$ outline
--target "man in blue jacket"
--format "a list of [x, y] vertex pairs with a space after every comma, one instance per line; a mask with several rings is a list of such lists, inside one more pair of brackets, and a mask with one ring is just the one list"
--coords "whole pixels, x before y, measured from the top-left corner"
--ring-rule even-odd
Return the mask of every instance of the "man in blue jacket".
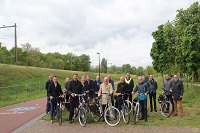
[[[132, 94], [136, 94], [134, 93], [138, 92], [140, 106], [141, 106], [142, 116], [143, 117], [139, 119], [141, 120], [144, 120], [145, 118], [145, 122], [148, 122], [147, 115], [147, 96], [149, 92], [148, 86], [147, 83], [144, 82], [142, 76], [139, 76], [138, 78], [138, 82], [139, 82], [134, 89], [132, 93]], [[145, 97], [144, 95], [145, 99], [140, 99], [140, 95], [139, 97], [140, 94], [145, 95]]]

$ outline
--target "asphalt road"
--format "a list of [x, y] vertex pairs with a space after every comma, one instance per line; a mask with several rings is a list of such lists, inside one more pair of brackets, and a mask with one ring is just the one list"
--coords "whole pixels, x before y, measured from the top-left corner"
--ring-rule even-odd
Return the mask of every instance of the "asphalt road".
[[46, 98], [40, 98], [40, 99], [29, 101], [13, 105], [0, 108], [0, 133], [8, 133], [12, 132], [16, 130], [20, 127], [21, 127], [25, 124], [26, 124], [32, 120], [33, 120], [38, 117], [39, 117], [45, 113], [46, 103]]

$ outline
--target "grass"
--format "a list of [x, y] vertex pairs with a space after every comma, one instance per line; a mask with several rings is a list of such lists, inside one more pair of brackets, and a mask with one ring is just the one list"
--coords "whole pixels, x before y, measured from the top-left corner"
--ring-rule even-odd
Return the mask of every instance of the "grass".
[[[71, 78], [74, 72], [79, 74], [79, 79], [83, 75], [85, 76], [89, 74], [91, 77], [91, 79], [95, 79], [95, 77], [99, 73], [83, 72], [70, 71], [50, 69], [22, 66], [0, 64], [0, 107], [35, 99], [41, 98], [46, 96], [45, 85], [46, 80], [47, 82], [49, 74], [58, 75], [58, 81], [63, 88], [64, 84], [64, 81], [67, 76]], [[175, 117], [171, 116], [170, 118], [164, 118], [159, 111], [160, 106], [157, 102], [158, 111], [157, 113], [153, 112], [148, 112], [148, 116], [149, 122], [147, 123], [143, 121], [139, 121], [136, 125], [155, 126], [181, 126], [200, 127], [199, 120], [200, 122], [200, 96], [199, 98], [200, 91], [200, 87], [196, 85], [193, 89], [185, 89], [183, 100], [184, 117], [180, 120], [180, 116]], [[159, 87], [157, 91], [157, 96], [162, 92], [161, 87], [162, 89], [162, 77], [154, 77], [158, 82]], [[117, 74], [113, 74], [115, 75], [111, 75], [112, 79], [116, 82], [118, 82], [121, 75]], [[64, 121], [68, 121], [68, 112], [64, 110], [63, 117]], [[12, 86], [15, 85], [24, 85], [16, 87], [17, 93], [13, 90], [13, 87], [9, 88], [1, 88], [7, 86]], [[97, 124], [100, 123], [102, 124], [106, 122], [93, 122], [90, 117], [88, 122]], [[42, 119], [49, 120], [49, 115], [45, 115]], [[134, 82], [136, 85], [137, 80], [135, 75], [133, 75]], [[122, 118], [119, 126], [125, 125]], [[133, 125], [133, 115], [131, 115], [131, 119], [130, 124]], [[101, 74], [101, 80], [103, 80], [103, 77], [108, 74]], [[74, 122], [78, 122], [77, 118]], [[149, 99], [148, 101], [148, 108], [149, 106]]]
[[[91, 76], [91, 79], [95, 79], [95, 78], [98, 74], [99, 73], [84, 72], [74, 71], [70, 71], [53, 69], [49, 69], [33, 67], [21, 66], [12, 65], [4, 64], [0, 64], [0, 107], [23, 102], [43, 97], [47, 96], [46, 95], [45, 84], [48, 79], [48, 77], [50, 74], [59, 76], [58, 77], [58, 81], [61, 85], [63, 90], [64, 88], [65, 78], [68, 77], [71, 79], [74, 73], [78, 73], [79, 77], [89, 75]], [[101, 80], [105, 76], [107, 75], [105, 74], [101, 74]], [[15, 85], [20, 85], [16, 87], [11, 87]]]
[[[200, 117], [200, 96], [199, 98], [200, 91], [200, 87], [196, 86], [195, 85], [194, 90], [187, 89], [189, 90], [185, 90], [184, 95], [183, 101], [183, 105], [184, 115], [182, 119], [179, 114], [177, 117], [171, 115], [169, 118], [165, 118], [161, 115], [160, 108], [161, 108], [159, 103], [157, 103], [157, 111], [159, 112], [150, 112], [149, 103], [149, 98], [148, 101], [148, 106], [147, 104], [148, 110], [148, 118], [149, 122], [141, 121], [141, 120], [135, 125], [133, 121], [133, 115], [131, 111], [131, 116], [129, 125], [138, 126], [136, 125], [153, 126], [168, 126], [172, 127], [176, 126], [185, 127], [185, 126], [190, 127], [196, 127], [200, 128], [200, 123], [199, 125]], [[63, 113], [63, 119], [65, 122], [68, 121], [69, 112], [65, 111]], [[99, 122], [94, 122], [90, 116], [88, 124], [89, 123], [96, 124], [105, 124], [106, 126], [106, 123], [101, 121]], [[159, 79], [158, 83], [160, 88], [157, 91], [157, 95], [158, 95], [162, 92], [161, 87], [161, 82]], [[49, 114], [45, 116], [41, 119], [49, 121], [50, 115], [49, 117]], [[121, 120], [118, 126], [122, 126], [126, 125], [123, 121], [122, 117]], [[74, 123], [78, 123], [78, 119], [77, 118], [74, 122]]]

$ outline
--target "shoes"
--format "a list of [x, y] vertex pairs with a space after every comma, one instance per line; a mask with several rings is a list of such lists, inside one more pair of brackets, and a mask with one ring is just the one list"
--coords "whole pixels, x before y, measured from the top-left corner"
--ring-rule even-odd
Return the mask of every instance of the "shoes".
[[169, 111], [167, 110], [165, 110], [164, 113], [169, 113]]
[[150, 111], [151, 112], [153, 112], [152, 108]]
[[53, 120], [50, 120], [50, 124], [53, 124]]
[[144, 120], [143, 116], [142, 118], [138, 119], [140, 120]]
[[183, 114], [181, 114], [180, 117], [183, 118]]
[[157, 112], [156, 108], [155, 111], [156, 112]]
[[70, 124], [74, 121], [70, 120], [69, 123]]
[[145, 122], [148, 122], [148, 119], [145, 119]]
[[173, 114], [173, 116], [177, 116], [177, 114]]

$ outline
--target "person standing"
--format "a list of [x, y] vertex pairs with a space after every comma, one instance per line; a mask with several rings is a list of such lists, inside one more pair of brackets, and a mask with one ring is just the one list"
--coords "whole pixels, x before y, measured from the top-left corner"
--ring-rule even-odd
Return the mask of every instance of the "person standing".
[[[112, 80], [110, 75], [107, 76], [109, 82], [112, 86], [113, 92], [114, 90], [114, 81]], [[111, 98], [112, 106], [114, 106], [114, 97], [112, 93]]]
[[64, 87], [65, 85], [64, 92], [65, 100], [66, 104], [65, 102], [65, 108], [69, 111], [70, 106], [69, 101], [69, 99], [70, 95], [68, 90], [70, 79], [67, 77], [65, 81]]
[[56, 105], [56, 99], [54, 98], [61, 96], [63, 98], [64, 98], [62, 88], [61, 90], [61, 86], [57, 81], [57, 76], [53, 76], [53, 83], [49, 85], [48, 91], [48, 95], [50, 98], [50, 110], [51, 108], [50, 115], [50, 121], [51, 125], [53, 122], [52, 119], [53, 121], [53, 116]]
[[93, 80], [91, 80], [89, 74], [88, 76], [87, 74], [85, 83], [86, 89], [88, 92], [89, 90], [89, 94], [90, 102], [92, 102], [94, 97], [93, 82]]
[[53, 75], [50, 75], [48, 81], [47, 81], [45, 86], [47, 94], [47, 98], [46, 109], [46, 113], [47, 115], [50, 110], [50, 99], [48, 95], [48, 91], [49, 85], [53, 83]]
[[180, 115], [182, 119], [183, 115], [183, 112], [182, 101], [184, 90], [183, 84], [181, 80], [178, 79], [178, 75], [174, 75], [174, 79], [172, 83], [172, 89], [171, 87], [172, 97], [174, 101], [174, 114], [172, 115], [177, 116], [177, 102], [180, 108]]
[[[105, 76], [104, 81], [100, 86], [100, 88], [98, 94], [99, 98], [101, 95], [101, 102], [103, 110], [104, 112], [105, 110], [105, 108], [107, 103], [107, 99], [108, 95], [112, 95], [113, 93], [113, 91], [112, 84], [110, 84], [108, 78], [106, 77]], [[111, 102], [110, 96], [109, 98], [109, 102]]]
[[[115, 105], [116, 103], [115, 107], [119, 109], [120, 110], [121, 110], [121, 106], [123, 102], [122, 99], [123, 101], [121, 94], [127, 93], [129, 88], [129, 86], [125, 81], [125, 79], [122, 75], [120, 78], [120, 83], [118, 83], [116, 93], [115, 94], [116, 98], [116, 102]], [[128, 97], [124, 95], [124, 97], [123, 95], [124, 99], [125, 99]]]
[[70, 100], [70, 106], [69, 121], [70, 125], [73, 121], [72, 118], [74, 114], [74, 108], [78, 106], [79, 101], [78, 97], [75, 97], [75, 94], [81, 94], [82, 88], [81, 82], [78, 80], [78, 74], [74, 74], [73, 77], [73, 81], [72, 79], [69, 83], [69, 87], [68, 90], [69, 88]]
[[126, 75], [125, 82], [129, 85], [128, 90], [129, 95], [130, 94], [128, 97], [130, 102], [132, 102], [132, 93], [134, 86], [134, 82], [132, 78], [131, 80], [130, 73], [127, 73]]
[[95, 97], [98, 97], [98, 93], [100, 86], [102, 82], [100, 80], [99, 76], [96, 76], [96, 80], [93, 81], [93, 89], [95, 93]]
[[[163, 84], [164, 84], [163, 89], [163, 90], [162, 94], [166, 93], [165, 94], [168, 100], [170, 100], [170, 101], [172, 104], [172, 111], [174, 111], [174, 103], [172, 97], [172, 92], [169, 91], [172, 89], [172, 83], [173, 79], [171, 78], [170, 74], [166, 74], [165, 77], [166, 79]], [[169, 111], [169, 105], [166, 110], [167, 111]]]
[[149, 88], [149, 92], [150, 106], [150, 111], [152, 112], [153, 111], [153, 107], [152, 100], [153, 98], [154, 104], [154, 111], [157, 112], [156, 99], [156, 91], [158, 87], [157, 83], [154, 79], [154, 76], [153, 75], [149, 75], [149, 81], [147, 83]]
[[[141, 105], [142, 118], [140, 118], [140, 120], [144, 120], [145, 118], [145, 122], [148, 122], [147, 115], [147, 96], [149, 92], [148, 86], [147, 83], [144, 82], [142, 76], [139, 76], [138, 78], [138, 82], [139, 82], [134, 89], [132, 93], [132, 94], [136, 94], [134, 93], [138, 92], [140, 107]], [[140, 97], [141, 94], [144, 96], [141, 100]]]

